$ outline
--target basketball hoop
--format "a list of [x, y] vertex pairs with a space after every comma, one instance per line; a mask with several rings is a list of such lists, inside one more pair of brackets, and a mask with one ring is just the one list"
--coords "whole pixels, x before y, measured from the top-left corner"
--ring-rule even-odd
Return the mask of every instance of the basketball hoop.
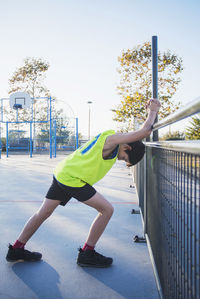
[[22, 104], [14, 104], [13, 107], [13, 109], [18, 110], [18, 109], [22, 109]]
[[16, 92], [12, 94], [11, 94], [9, 99], [11, 108], [16, 110], [21, 109], [30, 109], [32, 101], [30, 95], [24, 92]]

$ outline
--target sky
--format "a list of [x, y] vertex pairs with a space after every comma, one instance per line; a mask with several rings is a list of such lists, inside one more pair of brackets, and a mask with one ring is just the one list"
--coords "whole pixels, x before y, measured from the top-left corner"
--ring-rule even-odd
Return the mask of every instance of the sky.
[[194, 0], [170, 0], [166, 1], [150, 0], [43, 0], [0, 0], [0, 30], [1, 34], [0, 61], [0, 98], [8, 98], [8, 80], [16, 69], [21, 65], [26, 57], [42, 58], [50, 63], [50, 67], [47, 73], [45, 84], [50, 90], [52, 95], [59, 99], [68, 116], [72, 116], [72, 111], [79, 120], [79, 132], [87, 137], [88, 131], [88, 114], [89, 110], [88, 101], [92, 101], [91, 108], [91, 135], [95, 135], [102, 130], [111, 129], [117, 129], [118, 124], [112, 120], [114, 115], [111, 110], [120, 104], [120, 97], [117, 93], [117, 86], [120, 80], [120, 76], [117, 70], [119, 66], [117, 57], [121, 55], [123, 50], [131, 49], [147, 41], [151, 41], [153, 35], [158, 35], [158, 51], [170, 50], [183, 59], [182, 81], [173, 100], [182, 101], [182, 106], [200, 96], [200, 82], [199, 78], [200, 62], [199, 56], [200, 42], [199, 22], [200, 8], [200, 1]]

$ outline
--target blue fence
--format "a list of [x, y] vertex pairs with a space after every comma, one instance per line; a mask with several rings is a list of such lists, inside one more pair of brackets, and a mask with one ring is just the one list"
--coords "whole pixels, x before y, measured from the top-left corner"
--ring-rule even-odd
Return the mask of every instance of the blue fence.
[[[9, 115], [11, 114], [13, 120], [13, 108], [8, 106], [9, 102], [9, 99], [0, 99], [0, 159], [1, 157], [2, 151], [6, 151], [7, 158], [11, 154], [18, 152], [25, 154], [29, 154], [31, 158], [33, 154], [49, 153], [50, 158], [55, 157], [59, 152], [72, 151], [76, 149], [79, 143], [78, 136], [78, 118], [73, 117], [64, 119], [58, 118], [52, 110], [52, 103], [55, 101], [51, 98], [46, 97], [42, 98], [32, 98], [31, 109], [27, 110], [23, 116], [24, 109], [16, 109], [16, 121], [9, 121]], [[36, 115], [38, 110], [32, 107], [37, 104], [39, 110], [44, 109], [43, 118], [45, 119], [37, 119]], [[1, 137], [4, 133], [4, 138]], [[5, 109], [6, 113], [3, 113]], [[22, 119], [28, 119], [25, 121]]]

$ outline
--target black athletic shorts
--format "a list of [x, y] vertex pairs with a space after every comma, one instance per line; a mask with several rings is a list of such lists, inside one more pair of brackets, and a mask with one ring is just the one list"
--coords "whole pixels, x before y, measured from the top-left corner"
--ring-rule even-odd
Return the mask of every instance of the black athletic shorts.
[[55, 177], [53, 175], [53, 180], [51, 185], [46, 195], [47, 200], [48, 199], [57, 200], [61, 201], [60, 205], [65, 206], [66, 204], [72, 197], [77, 199], [77, 200], [82, 202], [87, 200], [91, 198], [96, 192], [96, 191], [91, 185], [87, 184], [82, 187], [72, 187], [64, 185], [57, 181]]

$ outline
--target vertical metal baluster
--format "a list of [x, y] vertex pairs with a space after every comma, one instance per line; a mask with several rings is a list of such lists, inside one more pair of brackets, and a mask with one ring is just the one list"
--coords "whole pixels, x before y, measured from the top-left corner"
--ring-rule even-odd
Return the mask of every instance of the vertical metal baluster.
[[197, 235], [198, 235], [196, 242], [197, 242], [197, 253], [198, 259], [197, 268], [198, 272], [197, 279], [198, 284], [197, 287], [197, 292], [195, 293], [200, 294], [200, 155], [198, 158], [198, 171], [199, 169], [198, 174], [198, 208], [199, 206], [198, 211], [198, 225], [199, 223]]
[[[167, 299], [170, 295], [170, 280], [171, 272], [170, 265], [171, 267], [170, 254], [170, 214], [170, 206], [171, 192], [171, 188], [168, 182], [167, 181], [167, 185], [166, 192], [168, 187], [168, 189], [169, 195], [167, 201], [167, 225], [166, 229], [167, 247], [167, 267], [168, 271], [167, 280], [167, 292], [168, 296]], [[170, 151], [168, 151], [167, 154], [167, 171], [166, 178], [167, 176], [170, 180], [171, 171], [170, 170]]]
[[187, 257], [187, 273], [186, 271], [187, 275], [187, 298], [189, 298], [189, 154], [187, 154], [187, 161], [186, 159], [187, 163], [187, 253], [186, 251]]
[[184, 298], [185, 294], [185, 153], [183, 153], [183, 242], [182, 247], [183, 245], [182, 252], [183, 257], [182, 276], [183, 286], [182, 291], [182, 295]]
[[193, 159], [192, 160], [193, 156], [194, 155], [190, 155], [190, 251], [190, 255], [189, 259], [190, 263], [190, 297], [192, 297], [193, 277], [192, 263], [193, 255], [193, 184], [192, 186], [193, 178], [193, 169], [192, 165]]
[[176, 182], [176, 158], [174, 150], [172, 153], [172, 177], [171, 182], [173, 182], [172, 187], [171, 209], [172, 213], [171, 226], [171, 249], [172, 267], [171, 285], [172, 291], [172, 296], [175, 297], [175, 284], [176, 286], [175, 277], [176, 270], [175, 255], [175, 239], [176, 221], [176, 215], [175, 211], [176, 199], [176, 192], [174, 182], [174, 178]]
[[[170, 281], [171, 271], [170, 266], [171, 268], [171, 263], [170, 256], [171, 258], [170, 247], [170, 217], [171, 213], [170, 208], [171, 190], [171, 189], [168, 182], [167, 184], [168, 184], [169, 197], [167, 200], [167, 225], [168, 227], [166, 229], [167, 247], [167, 270], [168, 268], [167, 275], [167, 299], [170, 295]], [[170, 179], [171, 170], [170, 172], [170, 151], [167, 151], [167, 172], [166, 177], [167, 177]]]
[[[169, 251], [170, 255], [169, 257], [170, 265], [169, 263], [170, 268], [169, 279], [169, 291], [173, 291], [171, 287], [171, 282], [173, 274], [172, 261], [172, 205], [171, 203], [172, 199], [172, 195], [173, 189], [172, 191], [172, 186], [170, 186], [169, 207], [169, 232], [168, 230], [169, 236]], [[172, 181], [173, 171], [171, 167], [171, 163], [170, 162], [170, 167], [169, 170], [170, 174], [169, 179], [170, 177], [170, 182]], [[172, 152], [170, 150], [170, 161], [171, 161], [172, 157], [171, 156]]]
[[187, 163], [188, 156], [189, 155], [185, 154], [185, 165], [186, 163], [185, 172], [185, 266], [184, 271], [185, 269], [185, 295], [186, 299], [188, 295], [187, 284], [187, 249], [188, 251], [187, 246], [188, 246], [187, 241], [187, 213], [188, 203], [187, 192], [188, 188], [187, 181], [188, 177], [187, 179], [187, 165], [188, 161]]
[[174, 220], [175, 224], [174, 235], [174, 269], [175, 277], [174, 281], [175, 287], [175, 298], [177, 298], [178, 282], [177, 264], [178, 260], [178, 248], [177, 244], [178, 236], [178, 199], [178, 193], [177, 195], [178, 189], [178, 156], [177, 152], [174, 153], [175, 159], [175, 172], [176, 176], [174, 190], [175, 188], [175, 208], [174, 215], [175, 219]]
[[171, 284], [173, 293], [171, 294], [176, 298], [176, 258], [175, 259], [176, 254], [176, 236], [175, 238], [176, 230], [176, 187], [175, 189], [177, 179], [176, 166], [176, 152], [173, 152], [172, 158], [173, 168], [173, 178], [175, 175], [175, 186], [173, 181], [172, 198], [172, 268], [173, 274], [171, 278]]
[[176, 152], [173, 152], [173, 160], [174, 168], [175, 182], [173, 182], [173, 238], [172, 236], [173, 244], [173, 268], [174, 278], [172, 282], [173, 284], [173, 293], [175, 299], [176, 297], [176, 290], [177, 286], [176, 277], [176, 257], [177, 249], [176, 242], [177, 224], [177, 196], [176, 192], [177, 180], [177, 161]]
[[177, 284], [177, 298], [179, 298], [179, 289], [180, 281], [179, 283], [180, 278], [179, 271], [180, 253], [180, 222], [179, 224], [180, 218], [180, 200], [179, 191], [181, 194], [181, 189], [179, 183], [180, 185], [180, 159], [178, 151], [177, 154], [177, 172], [178, 176], [177, 187], [177, 213], [178, 211], [177, 218], [177, 278], [176, 276]]
[[180, 153], [181, 172], [181, 176], [180, 180], [181, 186], [181, 195], [180, 199], [181, 203], [180, 207], [181, 217], [181, 240], [180, 247], [181, 245], [180, 252], [180, 286], [179, 293], [179, 297], [180, 299], [183, 293], [184, 284], [183, 281], [183, 241], [184, 243], [183, 238], [184, 225], [183, 218], [183, 203], [184, 199], [183, 192], [183, 153]]
[[197, 220], [196, 213], [197, 215], [197, 210], [196, 199], [197, 193], [196, 191], [198, 183], [197, 178], [197, 158], [195, 154], [194, 156], [194, 262], [193, 270], [194, 276], [194, 280], [193, 285], [194, 283], [193, 290], [193, 294], [194, 298], [197, 297], [196, 288], [197, 272], [196, 273], [197, 265], [197, 258], [196, 253], [197, 255], [196, 248], [197, 242], [196, 244], [197, 236], [197, 232], [196, 228]]
[[[166, 262], [167, 270], [167, 278], [166, 276], [167, 282], [167, 294], [169, 294], [169, 286], [170, 268], [170, 260], [169, 243], [169, 216], [170, 212], [169, 207], [169, 202], [170, 194], [169, 196], [167, 200], [166, 198], [166, 206], [165, 204], [166, 210], [166, 237], [165, 235], [166, 243], [166, 254], [167, 258]], [[168, 150], [166, 153], [166, 167], [167, 171], [166, 172], [165, 181], [166, 181], [166, 177], [169, 177], [169, 171], [170, 167], [169, 160], [169, 156], [170, 152]], [[170, 192], [170, 188], [169, 190], [168, 182], [166, 182], [166, 186], [165, 193], [166, 195], [166, 191], [168, 188], [169, 194]]]

